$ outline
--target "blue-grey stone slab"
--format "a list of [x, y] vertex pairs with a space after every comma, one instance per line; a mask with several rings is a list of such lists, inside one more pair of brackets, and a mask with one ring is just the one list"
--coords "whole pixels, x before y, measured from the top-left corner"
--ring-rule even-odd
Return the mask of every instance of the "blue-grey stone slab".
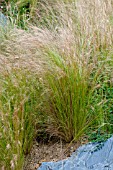
[[4, 27], [3, 28], [7, 25], [7, 19], [5, 15], [0, 12], [0, 27]]
[[80, 147], [68, 158], [64, 160], [56, 162], [46, 162], [42, 163], [42, 165], [36, 170], [113, 170], [113, 136], [110, 138], [105, 142], [93, 143], [89, 143]]

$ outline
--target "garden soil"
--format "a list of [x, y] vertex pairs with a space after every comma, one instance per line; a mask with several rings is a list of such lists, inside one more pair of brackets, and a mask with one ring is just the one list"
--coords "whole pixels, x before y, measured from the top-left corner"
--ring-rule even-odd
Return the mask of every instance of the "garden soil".
[[87, 139], [79, 141], [76, 143], [74, 143], [69, 146], [69, 143], [66, 143], [60, 140], [56, 141], [50, 141], [46, 143], [44, 142], [40, 142], [34, 141], [33, 147], [32, 148], [29, 154], [27, 155], [26, 155], [24, 167], [24, 170], [36, 170], [41, 164], [43, 162], [57, 161], [65, 159], [69, 157], [72, 153], [73, 152], [81, 145], [85, 143], [87, 143]]

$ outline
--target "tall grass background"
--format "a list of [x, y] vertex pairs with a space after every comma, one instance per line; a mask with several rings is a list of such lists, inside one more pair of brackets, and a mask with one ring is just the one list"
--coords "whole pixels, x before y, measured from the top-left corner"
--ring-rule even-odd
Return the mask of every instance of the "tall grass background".
[[[21, 9], [26, 6], [27, 1], [20, 3], [20, 0], [15, 3], [17, 6], [12, 8], [9, 0], [8, 5], [8, 15], [11, 25], [4, 30], [0, 28], [0, 111], [1, 118], [0, 123], [0, 165], [2, 169], [21, 170], [23, 166], [24, 159], [24, 155], [29, 152], [34, 138], [38, 131], [37, 127], [44, 128], [41, 125], [46, 124], [46, 129], [43, 129], [53, 135], [57, 136], [67, 142], [76, 141], [80, 139], [84, 135], [98, 141], [106, 138], [113, 133], [112, 126], [113, 122], [112, 115], [113, 109], [112, 105], [113, 99], [113, 52], [112, 48], [113, 38], [113, 25], [112, 21], [113, 15], [113, 9], [112, 0], [97, 0], [91, 1], [87, 0], [65, 1], [54, 1], [56, 2], [50, 1], [31, 1], [32, 10], [27, 13], [24, 10], [24, 13], [14, 13], [17, 7]], [[30, 22], [29, 21], [28, 13], [32, 16]], [[38, 125], [40, 121], [40, 126]]]

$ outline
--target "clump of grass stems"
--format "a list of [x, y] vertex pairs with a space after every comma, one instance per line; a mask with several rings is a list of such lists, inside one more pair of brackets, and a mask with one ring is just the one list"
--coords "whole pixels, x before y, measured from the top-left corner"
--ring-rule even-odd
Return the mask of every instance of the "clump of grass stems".
[[[107, 1], [100, 2], [96, 0], [92, 2], [87, 1], [80, 0], [82, 1], [76, 1], [76, 3], [66, 3], [61, 2], [56, 8], [58, 10], [59, 18], [57, 25], [54, 25], [55, 31], [51, 32], [49, 37], [53, 36], [52, 43], [53, 44], [48, 47], [50, 50], [48, 54], [48, 63], [51, 59], [53, 61], [50, 65], [46, 76], [48, 87], [46, 99], [48, 97], [47, 107], [45, 113], [48, 113], [49, 117], [49, 125], [50, 131], [63, 137], [66, 141], [70, 141], [72, 139], [76, 139], [81, 136], [93, 120], [92, 126], [96, 128], [100, 126], [103, 127], [104, 130], [106, 122], [105, 118], [107, 113], [103, 108], [106, 103], [106, 98], [103, 92], [102, 88], [105, 83], [110, 81], [111, 74], [108, 70], [112, 71], [110, 64], [112, 59], [111, 55], [112, 51], [112, 32], [113, 28], [110, 22], [110, 17], [112, 14], [112, 3]], [[77, 115], [81, 121], [81, 125], [82, 123], [81, 116], [84, 112], [84, 120], [86, 120], [83, 130], [81, 126], [78, 121], [79, 126], [78, 128], [76, 118]], [[80, 130], [77, 136], [76, 132], [77, 128]], [[76, 112], [75, 108], [79, 108], [80, 110]], [[76, 115], [74, 118], [72, 118], [73, 113]], [[82, 91], [84, 95], [80, 98]], [[54, 50], [58, 51], [58, 53], [54, 53]], [[70, 107], [70, 103], [75, 103]], [[100, 13], [96, 12], [100, 9]], [[105, 10], [109, 8], [109, 12]], [[79, 83], [75, 80], [79, 79]], [[86, 88], [86, 92], [82, 86]], [[80, 84], [78, 87], [76, 83]], [[76, 98], [78, 102], [77, 104], [75, 98]], [[79, 116], [78, 112], [81, 114], [80, 117]], [[75, 92], [74, 89], [78, 89]], [[83, 102], [83, 105], [79, 104]], [[58, 17], [56, 13], [56, 18]], [[54, 65], [56, 67], [51, 67]], [[70, 114], [71, 108], [72, 110]]]
[[30, 20], [35, 14], [35, 9], [36, 11], [38, 1], [36, 0], [30, 0], [32, 1], [26, 0], [12, 0], [14, 1], [8, 0], [4, 0], [2, 3], [3, 9], [2, 9], [5, 14], [8, 15], [12, 23], [18, 26], [19, 27], [24, 28], [22, 29], [27, 29], [27, 24], [28, 20]]
[[37, 78], [36, 79], [34, 75], [31, 75], [29, 71], [25, 70], [15, 69], [13, 69], [9, 72], [7, 72], [1, 75], [0, 76], [0, 118], [1, 116], [0, 123], [0, 167], [1, 167], [8, 170], [19, 170], [23, 168], [24, 155], [29, 152], [32, 145], [33, 140], [36, 134], [36, 129], [35, 129], [37, 121], [38, 107], [38, 99], [40, 88]]
[[[94, 102], [94, 90], [96, 89], [97, 81], [95, 81], [97, 75], [95, 74], [93, 78], [92, 82], [90, 82], [91, 76], [91, 70], [93, 69], [87, 67], [87, 68], [79, 63], [74, 58], [70, 57], [67, 56], [67, 58], [58, 54], [58, 53], [53, 51], [49, 51], [48, 54], [49, 59], [51, 67], [47, 73], [46, 78], [46, 82], [48, 85], [48, 91], [46, 88], [45, 97], [45, 101], [44, 105], [45, 109], [45, 113], [49, 116], [48, 125], [48, 131], [52, 132], [54, 134], [52, 135], [57, 135], [59, 136], [66, 141], [69, 142], [72, 140], [78, 140], [84, 133], [88, 126], [89, 126], [96, 121], [98, 125], [102, 120], [103, 122], [103, 112], [101, 104], [98, 104], [100, 100], [98, 100]], [[98, 110], [98, 115], [96, 114], [97, 112]]]

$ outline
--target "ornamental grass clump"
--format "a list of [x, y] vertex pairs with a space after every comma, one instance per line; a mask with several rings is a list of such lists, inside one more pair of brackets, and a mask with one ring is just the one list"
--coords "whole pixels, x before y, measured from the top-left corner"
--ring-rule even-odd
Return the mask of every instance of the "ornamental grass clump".
[[[104, 131], [105, 119], [106, 111], [104, 110], [104, 106], [106, 102], [106, 98], [103, 92], [102, 87], [104, 83], [109, 82], [110, 77], [111, 73], [110, 74], [109, 69], [112, 73], [109, 63], [112, 60], [109, 51], [112, 51], [112, 33], [113, 29], [110, 20], [110, 16], [112, 16], [112, 5], [111, 1], [97, 1], [81, 0], [74, 2], [70, 3], [66, 3], [60, 2], [55, 7], [58, 13], [54, 13], [54, 7], [53, 10], [54, 16], [58, 22], [52, 25], [54, 30], [52, 28], [48, 36], [48, 42], [50, 43], [45, 44], [46, 51], [43, 55], [47, 55], [48, 70], [46, 71], [45, 82], [45, 107], [44, 105], [46, 115], [48, 115], [48, 129], [51, 134], [60, 136], [67, 141], [76, 140], [83, 135], [88, 126], [92, 125], [94, 129], [101, 127], [103, 127], [103, 133]], [[46, 33], [49, 27], [47, 27], [42, 30]], [[52, 22], [48, 20], [48, 22]]]
[[[95, 119], [100, 116], [98, 112], [98, 116], [94, 114], [97, 109], [94, 105], [93, 107], [94, 109], [92, 114], [91, 109], [91, 103], [93, 99], [92, 95], [93, 93], [94, 86], [90, 86], [89, 81], [90, 83], [90, 76], [91, 72], [90, 68], [87, 68], [78, 61], [77, 62], [74, 58], [66, 56], [68, 57], [67, 58], [58, 54], [58, 53], [53, 51], [49, 51], [48, 53], [48, 57], [50, 62], [50, 68], [46, 76], [46, 84], [48, 85], [45, 94], [45, 101], [44, 105], [45, 109], [45, 112], [48, 116], [48, 131], [50, 131], [53, 135], [57, 135], [62, 138], [66, 141], [69, 142], [72, 140], [78, 140], [84, 133], [87, 128], [94, 120]], [[101, 107], [100, 105], [99, 108]]]
[[36, 133], [36, 129], [35, 129], [37, 121], [38, 107], [38, 99], [40, 88], [37, 78], [36, 79], [34, 75], [31, 75], [29, 71], [25, 70], [15, 69], [10, 70], [10, 72], [5, 72], [4, 74], [0, 75], [0, 166], [2, 169], [13, 170], [21, 170], [23, 166], [24, 158], [25, 154], [29, 152], [32, 145], [33, 139], [35, 137]]

